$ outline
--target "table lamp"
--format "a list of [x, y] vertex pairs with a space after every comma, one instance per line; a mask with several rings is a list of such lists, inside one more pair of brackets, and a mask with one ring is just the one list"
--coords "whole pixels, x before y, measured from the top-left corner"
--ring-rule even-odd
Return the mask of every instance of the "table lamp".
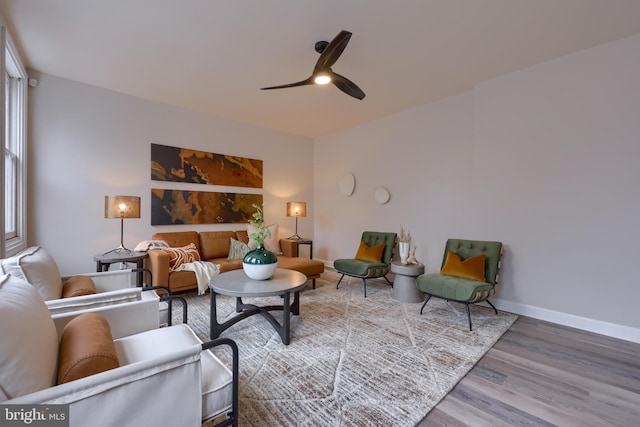
[[123, 241], [123, 224], [124, 218], [140, 218], [140, 197], [134, 196], [123, 196], [117, 195], [115, 196], [105, 196], [105, 218], [119, 218], [121, 221], [120, 246], [105, 253], [102, 255], [106, 255], [114, 252], [119, 254], [123, 252], [129, 254], [133, 252], [125, 247]]
[[287, 216], [289, 217], [294, 216], [296, 219], [296, 223], [295, 234], [287, 239], [298, 240], [303, 240], [298, 234], [297, 230], [298, 222], [298, 217], [306, 217], [306, 202], [287, 202]]

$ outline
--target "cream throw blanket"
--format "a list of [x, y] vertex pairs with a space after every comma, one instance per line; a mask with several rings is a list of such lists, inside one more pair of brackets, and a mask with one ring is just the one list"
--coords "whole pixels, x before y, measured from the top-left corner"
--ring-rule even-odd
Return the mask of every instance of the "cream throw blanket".
[[193, 261], [195, 262], [182, 264], [173, 271], [193, 271], [196, 276], [198, 288], [198, 294], [201, 295], [205, 293], [208, 288], [208, 284], [211, 279], [220, 273], [220, 266], [211, 262], [201, 261]]

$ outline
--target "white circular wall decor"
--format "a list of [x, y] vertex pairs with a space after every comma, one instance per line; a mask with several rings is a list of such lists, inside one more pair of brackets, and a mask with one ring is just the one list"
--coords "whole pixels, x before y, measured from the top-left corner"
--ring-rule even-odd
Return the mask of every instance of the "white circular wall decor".
[[349, 173], [340, 180], [338, 184], [339, 191], [342, 195], [347, 197], [352, 195], [355, 187], [355, 178], [353, 174]]
[[385, 204], [389, 201], [390, 197], [390, 193], [389, 192], [385, 187], [381, 186], [380, 186], [375, 189], [374, 193], [374, 197], [377, 203], [381, 204]]

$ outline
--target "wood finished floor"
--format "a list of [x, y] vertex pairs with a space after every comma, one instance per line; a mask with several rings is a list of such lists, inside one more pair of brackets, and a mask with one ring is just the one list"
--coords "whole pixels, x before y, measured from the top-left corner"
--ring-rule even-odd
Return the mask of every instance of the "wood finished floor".
[[640, 426], [640, 345], [526, 317], [520, 317], [512, 327], [478, 363], [434, 409], [419, 423], [418, 427], [433, 426], [580, 426]]

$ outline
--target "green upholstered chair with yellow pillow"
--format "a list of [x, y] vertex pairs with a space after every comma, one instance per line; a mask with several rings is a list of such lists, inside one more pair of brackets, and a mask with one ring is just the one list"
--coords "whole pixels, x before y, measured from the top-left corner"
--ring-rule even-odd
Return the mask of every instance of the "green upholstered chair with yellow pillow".
[[364, 231], [362, 235], [359, 247], [354, 258], [348, 259], [338, 259], [334, 261], [334, 268], [342, 275], [336, 287], [337, 289], [345, 275], [355, 277], [362, 278], [364, 286], [364, 296], [367, 297], [366, 284], [366, 279], [384, 277], [391, 286], [392, 284], [386, 276], [390, 269], [390, 265], [393, 257], [393, 252], [397, 235], [396, 233], [386, 232]]
[[417, 277], [416, 284], [421, 291], [427, 293], [428, 297], [421, 308], [420, 314], [432, 296], [465, 304], [468, 317], [469, 329], [472, 330], [472, 324], [470, 315], [469, 304], [485, 301], [498, 313], [496, 309], [487, 298], [495, 295], [502, 252], [502, 242], [449, 239], [446, 244], [440, 274], [424, 274]]

